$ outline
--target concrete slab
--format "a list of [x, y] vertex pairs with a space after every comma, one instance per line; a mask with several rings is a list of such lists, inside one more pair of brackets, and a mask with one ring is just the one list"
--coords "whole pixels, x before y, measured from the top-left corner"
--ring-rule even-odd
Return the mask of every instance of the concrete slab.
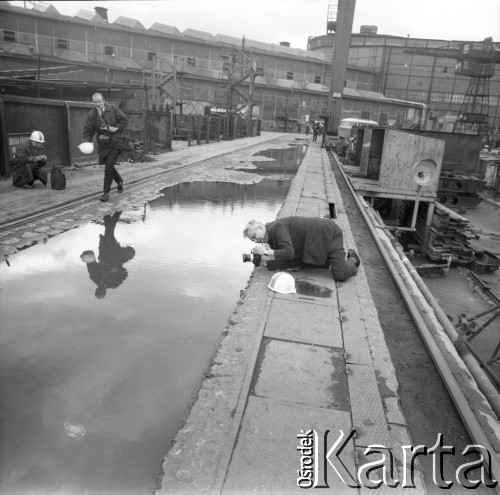
[[[298, 487], [297, 480], [301, 454], [296, 448], [300, 445], [297, 436], [302, 430], [314, 429], [318, 431], [332, 429], [332, 438], [338, 436], [338, 429], [348, 433], [351, 429], [350, 415], [346, 412], [287, 405], [270, 399], [250, 396], [240, 430], [238, 439], [226, 477], [222, 494], [249, 493], [293, 494], [304, 493], [304, 489]], [[328, 484], [333, 493], [342, 493], [349, 488], [335, 474], [332, 468], [328, 471]], [[354, 455], [352, 442], [349, 442], [339, 457], [349, 470], [354, 473]]]
[[269, 339], [264, 339], [257, 364], [251, 393], [258, 396], [272, 398], [276, 400], [305, 405], [330, 409], [349, 411], [349, 398], [348, 383], [342, 351], [329, 348], [305, 344], [300, 344]]
[[264, 334], [267, 337], [291, 341], [338, 348], [343, 348], [343, 342], [340, 323], [337, 309], [329, 305], [315, 304], [300, 301], [296, 295], [288, 299], [274, 298], [272, 304]]
[[363, 446], [379, 444], [387, 446], [391, 446], [391, 439], [388, 431], [387, 422], [383, 408], [382, 403], [374, 370], [372, 366], [356, 365], [351, 364], [347, 366], [348, 381], [349, 385], [353, 426], [357, 432], [356, 446]]

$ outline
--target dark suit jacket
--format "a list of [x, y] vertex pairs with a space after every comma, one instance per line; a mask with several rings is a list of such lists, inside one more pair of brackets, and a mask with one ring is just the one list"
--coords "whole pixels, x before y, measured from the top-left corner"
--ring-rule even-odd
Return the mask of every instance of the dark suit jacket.
[[341, 228], [331, 220], [322, 218], [293, 216], [281, 218], [266, 225], [269, 246], [273, 249], [276, 260], [286, 260], [299, 259], [304, 263], [316, 265], [325, 265], [328, 259], [329, 254], [339, 249], [343, 250], [343, 234]]

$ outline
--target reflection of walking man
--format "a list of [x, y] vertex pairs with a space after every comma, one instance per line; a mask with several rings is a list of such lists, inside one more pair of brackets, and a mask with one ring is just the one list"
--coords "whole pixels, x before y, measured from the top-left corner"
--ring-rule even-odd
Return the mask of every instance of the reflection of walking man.
[[99, 248], [99, 260], [97, 263], [94, 251], [88, 250], [83, 252], [81, 256], [82, 261], [86, 263], [90, 278], [97, 286], [95, 293], [96, 298], [101, 299], [105, 297], [107, 289], [117, 288], [127, 278], [128, 272], [122, 265], [132, 259], [135, 254], [135, 250], [130, 246], [122, 247], [115, 238], [114, 230], [122, 212], [115, 212], [113, 216], [107, 215], [104, 218], [105, 231], [104, 235], [100, 235]]

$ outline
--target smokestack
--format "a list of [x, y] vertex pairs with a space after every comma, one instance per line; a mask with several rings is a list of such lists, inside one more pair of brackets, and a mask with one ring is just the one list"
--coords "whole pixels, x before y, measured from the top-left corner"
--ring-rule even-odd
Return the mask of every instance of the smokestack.
[[94, 9], [97, 14], [105, 21], [108, 22], [108, 18], [107, 13], [108, 9], [107, 8], [99, 7], [95, 7]]

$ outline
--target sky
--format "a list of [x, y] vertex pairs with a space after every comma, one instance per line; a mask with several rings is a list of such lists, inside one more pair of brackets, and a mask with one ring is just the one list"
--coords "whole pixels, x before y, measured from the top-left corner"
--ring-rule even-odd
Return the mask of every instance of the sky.
[[[213, 35], [220, 34], [270, 43], [290, 42], [292, 47], [306, 49], [308, 36], [325, 35], [329, 4], [335, 0], [138, 0], [132, 1], [110, 0], [94, 1], [49, 1], [61, 14], [74, 16], [81, 9], [93, 11], [95, 6], [108, 8], [108, 18], [111, 23], [121, 16], [136, 19], [147, 29], [156, 22], [176, 27], [181, 32], [188, 28], [207, 32]], [[500, 42], [500, 0], [356, 0], [353, 28], [353, 33], [359, 33], [361, 25], [373, 25], [378, 27], [378, 34], [449, 40], [479, 41], [492, 36], [494, 41]], [[10, 1], [15, 6], [30, 6], [30, 2]]]

